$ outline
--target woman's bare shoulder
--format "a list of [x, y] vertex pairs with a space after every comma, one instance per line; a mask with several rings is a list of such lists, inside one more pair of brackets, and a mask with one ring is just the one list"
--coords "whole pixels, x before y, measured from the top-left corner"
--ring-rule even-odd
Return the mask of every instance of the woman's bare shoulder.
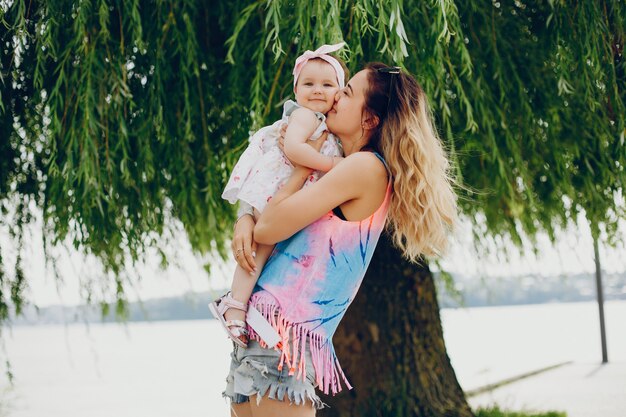
[[369, 183], [374, 180], [386, 182], [387, 176], [387, 171], [384, 164], [373, 152], [365, 151], [360, 151], [352, 154], [345, 158], [338, 166], [345, 164], [343, 168], [350, 171], [355, 174], [353, 177], [356, 181], [363, 181]]
[[348, 156], [322, 178], [320, 182], [324, 180], [326, 176], [333, 178], [332, 185], [328, 183], [328, 190], [343, 196], [338, 205], [352, 201], [352, 205], [363, 205], [367, 206], [378, 207], [380, 200], [384, 197], [388, 182], [387, 172], [385, 166], [379, 158], [373, 152], [359, 151]]

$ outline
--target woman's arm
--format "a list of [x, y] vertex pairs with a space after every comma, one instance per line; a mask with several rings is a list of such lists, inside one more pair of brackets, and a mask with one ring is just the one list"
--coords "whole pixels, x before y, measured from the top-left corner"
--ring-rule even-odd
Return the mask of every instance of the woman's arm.
[[297, 166], [288, 181], [274, 196], [265, 208], [254, 229], [254, 238], [257, 242], [265, 244], [274, 244], [291, 236], [346, 201], [359, 200], [368, 207], [372, 206], [372, 201], [376, 201], [378, 207], [384, 198], [387, 183], [385, 168], [375, 155], [369, 152], [357, 152], [345, 158], [342, 162], [316, 182], [305, 188], [301, 188], [311, 171], [305, 167]]
[[311, 169], [323, 171], [330, 171], [337, 162], [332, 156], [327, 156], [323, 155], [307, 144], [308, 139], [319, 125], [319, 121], [312, 110], [305, 108], [298, 108], [291, 114], [285, 136], [284, 145], [284, 152], [288, 159], [296, 165], [301, 165]]

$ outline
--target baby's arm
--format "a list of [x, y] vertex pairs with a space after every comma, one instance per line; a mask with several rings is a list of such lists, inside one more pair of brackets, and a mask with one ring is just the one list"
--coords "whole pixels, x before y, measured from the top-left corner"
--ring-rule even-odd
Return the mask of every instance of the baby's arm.
[[306, 108], [298, 108], [291, 114], [284, 141], [284, 152], [287, 157], [296, 164], [304, 166], [315, 170], [328, 171], [333, 168], [336, 162], [332, 156], [326, 156], [321, 154], [312, 147], [306, 143], [317, 127], [320, 123], [314, 112]]

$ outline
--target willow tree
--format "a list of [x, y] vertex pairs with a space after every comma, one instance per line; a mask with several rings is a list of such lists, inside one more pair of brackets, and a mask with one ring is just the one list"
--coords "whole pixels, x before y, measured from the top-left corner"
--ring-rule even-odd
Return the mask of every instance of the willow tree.
[[[522, 247], [522, 237], [546, 233], [554, 241], [556, 232], [583, 211], [594, 227], [593, 233], [611, 244], [618, 240], [617, 218], [624, 218], [625, 113], [624, 100], [626, 84], [623, 53], [626, 4], [618, 0], [577, 2], [555, 1], [429, 1], [419, 2], [358, 0], [297, 2], [282, 0], [237, 1], [150, 0], [0, 1], [0, 181], [1, 227], [9, 229], [13, 245], [0, 251], [0, 321], [22, 310], [28, 278], [24, 273], [24, 237], [27, 226], [42, 212], [45, 253], [66, 242], [102, 261], [102, 286], [112, 283], [119, 314], [124, 312], [125, 266], [144, 259], [147, 249], [158, 248], [167, 265], [167, 231], [173, 222], [181, 222], [195, 251], [224, 253], [234, 212], [219, 196], [233, 163], [244, 148], [251, 130], [277, 119], [281, 103], [291, 95], [291, 64], [301, 51], [344, 39], [348, 46], [343, 54], [353, 72], [370, 59], [401, 65], [416, 76], [427, 92], [460, 183], [460, 210], [472, 222], [476, 244], [486, 251], [488, 240], [507, 238]], [[380, 244], [362, 288], [335, 337], [338, 354], [355, 389], [326, 401], [335, 406], [326, 415], [465, 416], [472, 415], [446, 354], [433, 279], [427, 258], [419, 265], [407, 263], [386, 239]], [[7, 251], [16, 259], [7, 265]]]

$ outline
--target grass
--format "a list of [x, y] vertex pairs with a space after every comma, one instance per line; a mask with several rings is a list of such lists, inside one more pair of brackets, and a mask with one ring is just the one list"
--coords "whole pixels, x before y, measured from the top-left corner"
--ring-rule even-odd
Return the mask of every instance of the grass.
[[518, 411], [501, 410], [497, 405], [492, 407], [484, 408], [479, 408], [474, 411], [476, 417], [566, 417], [567, 415], [565, 412], [551, 411], [534, 412]]

